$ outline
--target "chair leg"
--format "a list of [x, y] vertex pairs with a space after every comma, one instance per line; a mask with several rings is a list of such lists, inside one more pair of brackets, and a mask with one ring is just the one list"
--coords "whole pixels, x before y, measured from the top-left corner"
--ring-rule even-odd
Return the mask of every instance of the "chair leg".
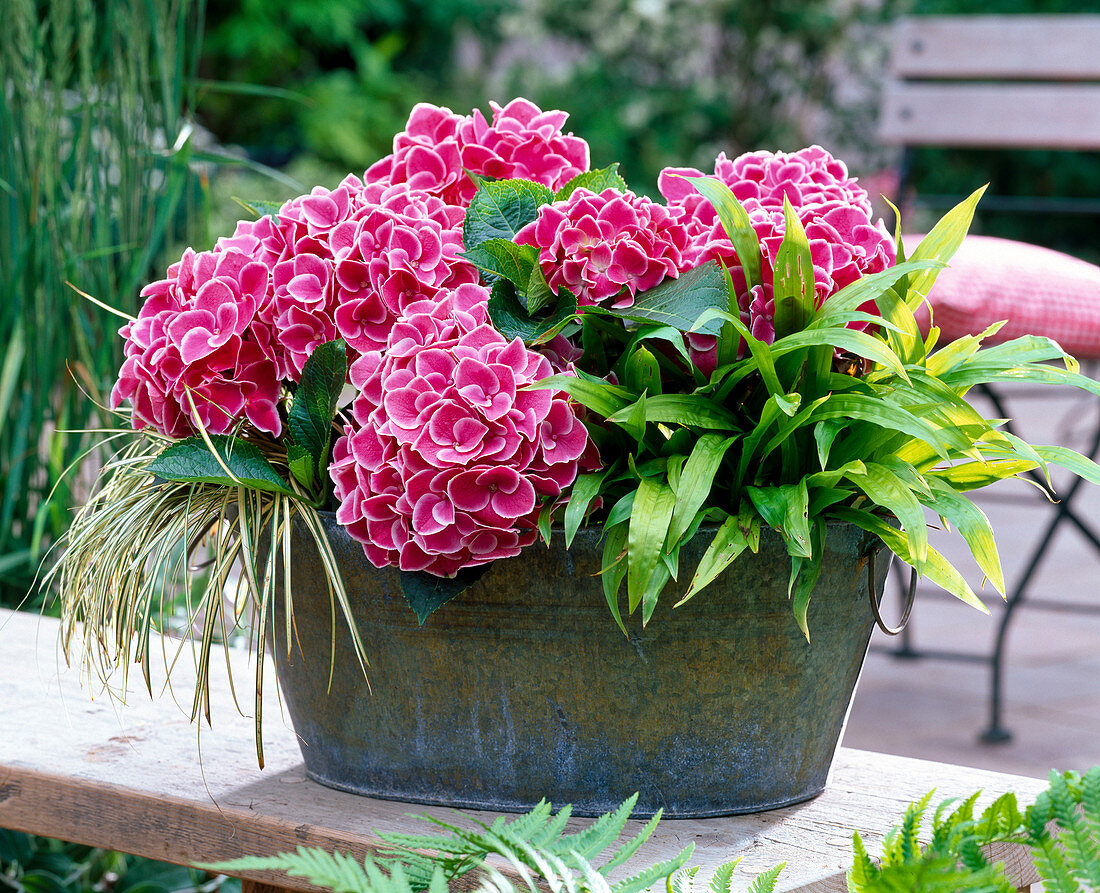
[[[990, 658], [991, 666], [990, 710], [989, 726], [980, 734], [980, 742], [988, 744], [1006, 743], [1012, 740], [1012, 732], [1003, 725], [1003, 682], [1007, 631], [1016, 610], [1024, 600], [1025, 592], [1057, 530], [1063, 522], [1070, 521], [1100, 552], [1100, 538], [1072, 510], [1072, 503], [1084, 481], [1078, 477], [1062, 499], [1057, 504], [1057, 508], [1028, 564], [1009, 597], [998, 627], [994, 650]], [[1088, 456], [1093, 459], [1100, 451], [1100, 424], [1098, 422]], [[990, 394], [999, 412], [1005, 417], [996, 395]], [[1044, 481], [1040, 481], [1044, 488], [1049, 490]]]

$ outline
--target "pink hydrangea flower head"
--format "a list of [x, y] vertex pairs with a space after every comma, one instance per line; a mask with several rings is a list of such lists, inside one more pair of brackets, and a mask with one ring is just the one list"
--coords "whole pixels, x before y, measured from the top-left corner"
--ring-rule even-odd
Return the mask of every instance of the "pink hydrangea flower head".
[[228, 433], [243, 421], [277, 436], [282, 426], [276, 407], [280, 388], [269, 332], [259, 321], [257, 310], [266, 299], [269, 283], [269, 268], [235, 246], [225, 246], [222, 250], [197, 253], [187, 248], [180, 261], [169, 268], [167, 278], [147, 286], [141, 293], [145, 300], [137, 318], [119, 331], [126, 340], [125, 359], [112, 392], [112, 405], [117, 408], [125, 399], [132, 403], [132, 422], [136, 429], [151, 427], [168, 436], [180, 438], [198, 433], [191, 406], [209, 433]]
[[593, 305], [613, 299], [612, 307], [624, 307], [632, 305], [636, 293], [652, 287], [667, 277], [676, 277], [683, 264], [687, 238], [686, 229], [672, 218], [666, 208], [642, 196], [609, 188], [597, 194], [580, 187], [566, 200], [541, 207], [538, 216], [516, 234], [517, 243], [538, 246], [540, 266], [555, 294], [562, 286], [576, 294], [579, 305]]
[[[726, 184], [745, 208], [761, 245], [761, 283], [750, 291], [740, 260], [710, 203], [683, 176], [703, 176], [698, 170], [665, 168], [658, 183], [671, 213], [689, 232], [684, 265], [689, 268], [719, 258], [731, 271], [743, 320], [757, 338], [769, 342], [774, 339], [774, 307], [773, 280], [775, 259], [785, 232], [783, 201], [789, 199], [807, 233], [814, 265], [815, 303], [819, 306], [831, 295], [865, 275], [879, 272], [896, 263], [895, 244], [881, 221], [874, 223], [868, 195], [849, 175], [843, 164], [817, 145], [792, 153], [753, 152], [731, 161], [721, 154], [716, 161], [714, 176]], [[703, 371], [713, 365], [705, 335], [688, 344]], [[862, 308], [874, 313], [873, 302]]]
[[393, 142], [393, 152], [370, 167], [363, 176], [366, 182], [386, 185], [405, 183], [414, 189], [423, 190], [441, 197], [449, 204], [461, 204], [474, 192], [473, 185], [462, 168], [458, 130], [464, 119], [449, 109], [426, 103], [418, 103], [412, 110], [404, 131], [397, 134]]
[[377, 203], [363, 206], [355, 218], [342, 223], [333, 232], [335, 326], [351, 348], [362, 353], [380, 349], [386, 344], [391, 327], [409, 304], [434, 297], [465, 283], [478, 282], [477, 268], [461, 258], [463, 210], [432, 194], [398, 185], [381, 192]]
[[392, 154], [373, 165], [365, 174], [365, 183], [386, 186], [401, 183], [439, 197], [449, 205], [467, 207], [477, 188], [467, 172], [496, 179], [525, 178], [556, 189], [589, 168], [589, 150], [586, 141], [561, 131], [568, 115], [559, 111], [543, 111], [526, 99], [516, 99], [502, 107], [492, 102], [493, 119], [491, 125], [479, 110], [464, 118], [448, 109], [424, 103], [415, 106], [404, 131], [395, 136]]
[[578, 463], [589, 444], [586, 430], [563, 393], [526, 387], [552, 373], [550, 362], [517, 339], [509, 342], [487, 322], [487, 291], [479, 285], [464, 284], [434, 299], [411, 303], [391, 331], [385, 350], [364, 354], [352, 368], [352, 381], [362, 390], [353, 405], [354, 422], [336, 444], [330, 471], [340, 503], [337, 518], [361, 544], [372, 563], [451, 576], [460, 569], [515, 555], [534, 540], [537, 519], [543, 500], [556, 500], [577, 475]]
[[516, 98], [503, 107], [491, 101], [492, 124], [477, 110], [459, 126], [462, 164], [471, 172], [499, 179], [520, 178], [535, 181], [555, 191], [590, 167], [590, 152], [586, 141], [571, 134], [563, 134], [562, 129], [568, 117], [567, 113], [555, 110], [543, 112], [538, 106], [523, 98]]

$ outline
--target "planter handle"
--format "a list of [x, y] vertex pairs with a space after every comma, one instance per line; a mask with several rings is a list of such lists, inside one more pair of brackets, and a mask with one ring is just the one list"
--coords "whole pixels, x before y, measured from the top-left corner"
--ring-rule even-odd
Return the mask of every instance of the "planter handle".
[[875, 592], [875, 553], [871, 552], [868, 563], [868, 591], [869, 599], [877, 627], [885, 634], [889, 636], [895, 636], [901, 633], [908, 623], [914, 603], [917, 578], [916, 568], [912, 568], [909, 587], [901, 620], [896, 627], [891, 627], [886, 624], [880, 612], [880, 604]]

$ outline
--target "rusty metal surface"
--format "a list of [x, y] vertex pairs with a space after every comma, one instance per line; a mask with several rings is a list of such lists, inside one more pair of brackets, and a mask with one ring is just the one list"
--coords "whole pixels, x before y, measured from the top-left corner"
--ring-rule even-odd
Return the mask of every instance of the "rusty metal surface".
[[[284, 635], [274, 635], [281, 684], [309, 774], [320, 783], [372, 796], [435, 804], [503, 810], [527, 809], [544, 797], [559, 805], [572, 802], [578, 815], [600, 814], [639, 790], [637, 815], [702, 816], [758, 811], [808, 799], [823, 790], [867, 647], [873, 621], [866, 590], [867, 557], [873, 538], [849, 525], [830, 525], [826, 561], [808, 610], [812, 645], [798, 631], [787, 598], [789, 560], [778, 536], [765, 529], [759, 556], [744, 555], [708, 589], [678, 609], [676, 584], [666, 591], [648, 627], [629, 617], [627, 638], [613, 622], [600, 588], [598, 531], [582, 529], [568, 552], [559, 534], [551, 549], [535, 544], [517, 558], [498, 562], [477, 584], [430, 617], [422, 629], [402, 596], [397, 570], [371, 567], [359, 547], [329, 515], [324, 522], [352, 598], [371, 663], [369, 692], [351, 651], [350, 638], [337, 620], [335, 670], [329, 687], [332, 615], [322, 569], [308, 534], [296, 528], [293, 586], [294, 646], [288, 656]], [[706, 543], [695, 542], [681, 554], [681, 591]]]

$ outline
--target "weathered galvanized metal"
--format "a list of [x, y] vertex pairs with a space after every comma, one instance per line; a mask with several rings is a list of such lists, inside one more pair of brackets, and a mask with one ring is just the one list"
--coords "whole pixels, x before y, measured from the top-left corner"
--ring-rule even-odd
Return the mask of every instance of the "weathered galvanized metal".
[[[371, 663], [368, 686], [354, 658], [349, 636], [330, 604], [324, 573], [308, 533], [296, 522], [292, 588], [294, 631], [291, 653], [282, 634], [274, 635], [281, 684], [310, 777], [326, 785], [375, 797], [498, 810], [523, 810], [546, 798], [558, 805], [570, 802], [578, 815], [599, 815], [639, 791], [636, 815], [703, 816], [761, 811], [808, 799], [823, 791], [868, 645], [873, 619], [867, 596], [868, 555], [882, 544], [853, 526], [837, 524], [829, 527], [824, 565], [808, 609], [812, 645], [799, 632], [786, 595], [790, 563], [779, 536], [766, 529], [758, 556], [746, 553], [708, 589], [673, 610], [706, 543], [702, 535], [682, 551], [680, 584], [666, 593], [647, 627], [629, 617], [625, 637], [612, 620], [601, 589], [599, 530], [581, 530], [568, 552], [559, 533], [553, 546], [532, 545], [520, 557], [496, 563], [476, 585], [432, 615], [421, 629], [402, 595], [397, 571], [370, 566], [357, 543], [328, 515], [325, 527], [342, 570]], [[335, 618], [335, 669], [330, 682], [330, 660]]]

